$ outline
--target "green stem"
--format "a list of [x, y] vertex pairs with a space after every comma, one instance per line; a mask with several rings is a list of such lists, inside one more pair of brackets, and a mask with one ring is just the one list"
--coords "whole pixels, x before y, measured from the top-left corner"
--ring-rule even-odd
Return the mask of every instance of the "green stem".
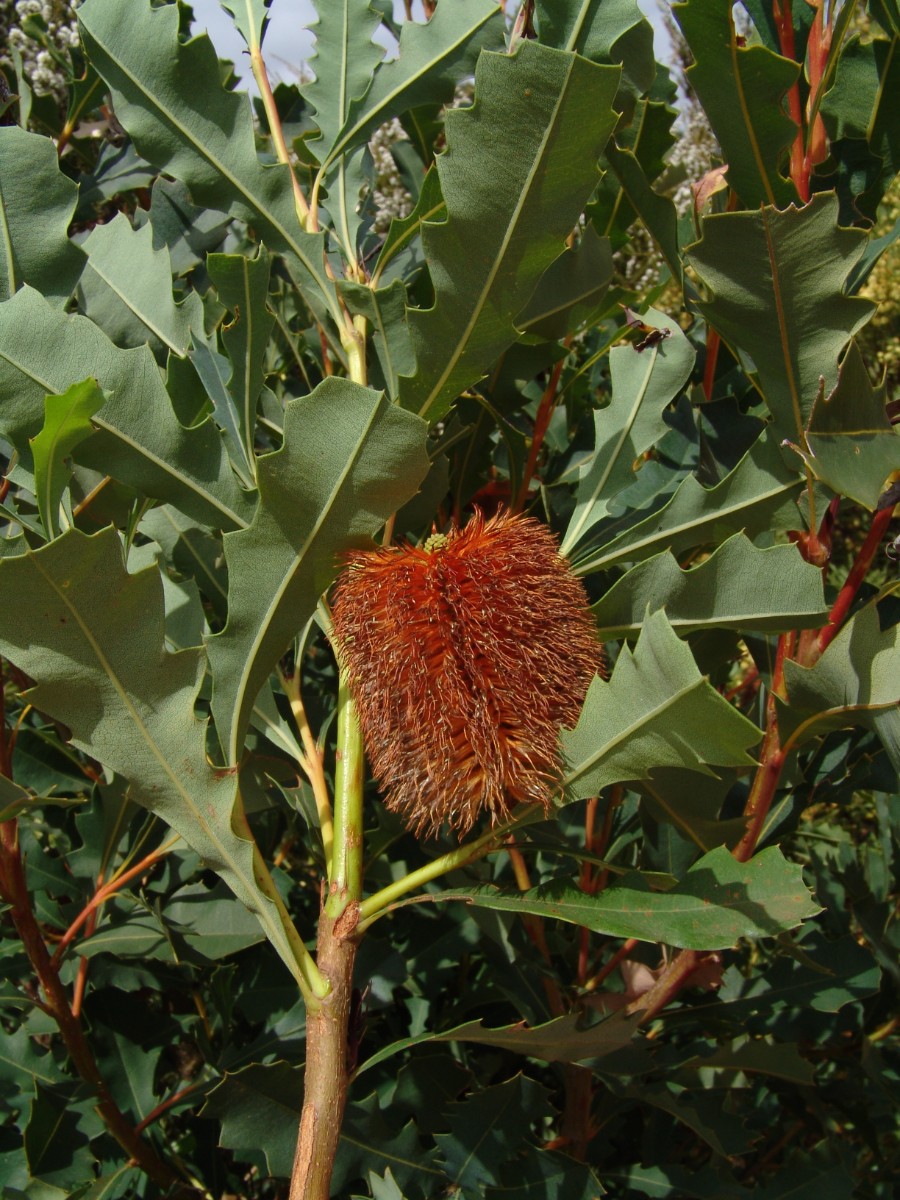
[[537, 804], [523, 807], [516, 816], [490, 830], [477, 839], [433, 860], [424, 866], [396, 881], [369, 897], [360, 904], [357, 931], [361, 933], [389, 910], [390, 906], [401, 897], [448, 872], [474, 861], [497, 849], [502, 849], [502, 841], [510, 832], [543, 817], [543, 808]]
[[325, 905], [325, 914], [335, 921], [343, 914], [349, 905], [360, 900], [362, 893], [363, 865], [363, 813], [362, 809], [364, 754], [363, 743], [354, 701], [351, 697], [345, 673], [342, 669], [340, 676], [338, 702], [334, 811], [334, 835], [331, 879]]

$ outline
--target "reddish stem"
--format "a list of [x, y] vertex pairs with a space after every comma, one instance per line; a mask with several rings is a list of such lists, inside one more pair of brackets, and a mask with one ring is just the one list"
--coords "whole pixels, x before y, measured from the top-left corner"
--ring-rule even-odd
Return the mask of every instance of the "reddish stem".
[[197, 1090], [197, 1084], [192, 1084], [169, 1097], [153, 1109], [136, 1127], [135, 1132], [139, 1134], [161, 1117], [167, 1111], [186, 1096], [191, 1094]]
[[[520, 512], [527, 501], [530, 485], [535, 472], [538, 458], [556, 405], [559, 382], [565, 360], [565, 356], [555, 364], [537, 410], [529, 455], [518, 492], [512, 507], [513, 512]], [[567, 350], [571, 344], [572, 338], [569, 334], [563, 343]]]
[[817, 641], [818, 656], [824, 651], [838, 633], [851, 608], [860, 587], [868, 572], [893, 515], [893, 507], [887, 507], [875, 513], [870, 529], [847, 578], [831, 610], [828, 623], [820, 630]]
[[639, 943], [636, 938], [628, 938], [608, 961], [592, 978], [589, 982], [590, 990], [594, 990], [611, 975], [614, 970], [632, 953]]
[[107, 899], [132, 879], [145, 872], [167, 852], [163, 849], [151, 852], [130, 869], [117, 876], [98, 889], [62, 936], [55, 952], [53, 962], [57, 966], [66, 948], [72, 941], [81, 928]]
[[[805, 145], [803, 116], [798, 78], [792, 85], [788, 93], [788, 104], [790, 117], [798, 126], [797, 134], [792, 146], [790, 164], [790, 175], [800, 198], [805, 204], [809, 199], [809, 177], [804, 171]], [[786, 58], [796, 62], [795, 41], [791, 5], [791, 0], [774, 0], [773, 11], [778, 30], [781, 53]]]
[[702, 386], [707, 402], [711, 399], [714, 385], [718, 355], [721, 343], [721, 338], [717, 331], [711, 327], [707, 325], [706, 354]]

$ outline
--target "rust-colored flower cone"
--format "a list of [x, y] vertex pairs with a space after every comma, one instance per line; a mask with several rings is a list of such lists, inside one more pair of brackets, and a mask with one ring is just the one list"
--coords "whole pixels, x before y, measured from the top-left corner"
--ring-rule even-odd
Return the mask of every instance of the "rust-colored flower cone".
[[537, 520], [502, 513], [487, 522], [478, 511], [464, 529], [431, 537], [422, 548], [403, 546], [349, 554], [333, 600], [335, 643], [345, 664], [358, 709], [368, 757], [388, 808], [401, 814], [415, 834], [437, 834], [445, 821], [463, 835], [486, 808], [496, 822], [521, 801], [549, 805], [562, 773], [558, 739], [561, 725], [574, 726], [593, 674], [602, 668], [602, 653], [583, 587], [559, 555], [554, 535]]

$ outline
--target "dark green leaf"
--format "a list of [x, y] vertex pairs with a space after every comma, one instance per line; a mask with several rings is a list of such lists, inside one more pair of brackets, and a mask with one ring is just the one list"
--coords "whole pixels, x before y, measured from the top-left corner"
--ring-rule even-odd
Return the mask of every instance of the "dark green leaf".
[[240, 1154], [250, 1152], [257, 1158], [262, 1154], [269, 1174], [285, 1178], [290, 1176], [293, 1163], [302, 1104], [303, 1086], [303, 1069], [283, 1062], [268, 1065], [254, 1064], [234, 1073], [228, 1073], [209, 1095], [202, 1111], [202, 1116], [218, 1118], [221, 1122], [219, 1144]]
[[172, 268], [167, 248], [155, 248], [152, 227], [148, 224], [135, 231], [125, 215], [120, 212], [111, 222], [95, 226], [83, 244], [89, 260], [79, 284], [84, 312], [118, 344], [136, 347], [148, 343], [158, 352], [170, 351], [181, 357], [186, 356], [193, 337], [204, 338], [204, 313], [199, 294], [191, 291], [181, 303], [175, 302], [172, 292]]
[[491, 0], [455, 0], [453, 5], [438, 6], [426, 26], [409, 21], [402, 25], [397, 57], [380, 65], [368, 91], [362, 90], [357, 98], [349, 97], [347, 119], [326, 160], [334, 159], [369, 136], [377, 126], [418, 106], [450, 102], [457, 82], [473, 73], [480, 49], [500, 49], [503, 44], [502, 15]]
[[184, 43], [178, 39], [179, 9], [174, 5], [152, 6], [149, 0], [133, 0], [125, 22], [116, 6], [104, 0], [85, 0], [77, 14], [90, 59], [112, 90], [117, 118], [130, 133], [141, 155], [188, 185], [194, 200], [251, 222], [270, 248], [289, 256], [314, 301], [324, 302], [336, 320], [341, 321], [333, 286], [325, 272], [322, 235], [302, 231], [294, 206], [288, 165], [262, 166], [256, 154], [251, 107], [246, 94], [225, 91], [220, 82], [218, 62], [211, 43], [204, 34]]
[[[164, 651], [162, 589], [155, 566], [136, 575], [126, 573], [120, 540], [114, 529], [107, 529], [90, 538], [73, 529], [41, 550], [0, 562], [0, 650], [38, 683], [28, 694], [35, 706], [68, 726], [74, 744], [131, 781], [131, 798], [160, 815], [206, 860], [257, 918], [290, 969], [296, 972], [298, 937], [246, 827], [234, 773], [214, 770], [207, 760], [204, 725], [194, 717], [194, 704], [205, 666], [203, 651], [190, 650], [171, 655]], [[30, 597], [28, 606], [18, 602], [24, 593]]]
[[852, 617], [814, 665], [808, 668], [792, 661], [785, 662], [785, 679], [790, 709], [784, 712], [786, 732], [790, 730], [790, 745], [795, 746], [830, 729], [854, 725], [869, 725], [879, 733], [895, 766], [900, 769], [900, 669], [900, 624], [881, 631], [877, 609], [871, 603]]
[[610, 353], [612, 397], [608, 406], [594, 413], [595, 449], [580, 468], [574, 510], [561, 546], [561, 553], [568, 556], [595, 524], [607, 516], [614, 497], [633, 482], [646, 453], [668, 430], [662, 413], [678, 395], [686, 383], [694, 362], [694, 351], [675, 321], [649, 309], [645, 319], [650, 327], [668, 331], [667, 336], [641, 351], [631, 344], [614, 348]]
[[711, 543], [715, 544], [742, 530], [751, 535], [772, 528], [773, 516], [799, 494], [800, 482], [769, 438], [763, 437], [756, 442], [733, 470], [715, 486], [707, 489], [692, 474], [682, 482], [671, 499], [659, 510], [605, 543], [598, 537], [598, 548], [574, 557], [576, 574], [585, 575], [624, 561], [637, 562], [666, 549], [677, 555], [685, 550]]

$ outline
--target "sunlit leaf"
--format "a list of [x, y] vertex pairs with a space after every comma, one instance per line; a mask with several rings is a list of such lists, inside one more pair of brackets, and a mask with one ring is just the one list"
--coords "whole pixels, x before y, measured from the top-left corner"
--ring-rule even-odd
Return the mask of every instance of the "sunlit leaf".
[[761, 731], [724, 700], [698, 671], [689, 647], [677, 637], [662, 610], [647, 616], [634, 650], [622, 647], [609, 682], [597, 677], [592, 683], [576, 729], [563, 731], [562, 740], [567, 769], [564, 781], [567, 793], [574, 798], [594, 795], [609, 783], [646, 778], [654, 767], [680, 766], [713, 775], [712, 766], [753, 764], [747, 750], [761, 739]]
[[647, 611], [664, 610], [671, 626], [682, 633], [710, 627], [775, 631], [819, 625], [827, 619], [821, 570], [804, 561], [794, 545], [758, 549], [742, 534], [733, 535], [697, 566], [683, 571], [672, 552], [664, 552], [631, 569], [593, 607], [603, 641], [638, 634]]
[[577, 56], [526, 41], [513, 56], [482, 54], [476, 74], [476, 106], [447, 113], [446, 128], [448, 152], [439, 157], [437, 167], [448, 216], [444, 222], [425, 224], [422, 237], [435, 291], [435, 304], [428, 310], [411, 310], [410, 322], [417, 363], [416, 376], [402, 380], [402, 405], [432, 420], [439, 418], [463, 389], [478, 380], [498, 355], [517, 338], [515, 322], [547, 267], [559, 254], [598, 178], [596, 163], [616, 120], [611, 104], [619, 76], [618, 68], [596, 66]]

